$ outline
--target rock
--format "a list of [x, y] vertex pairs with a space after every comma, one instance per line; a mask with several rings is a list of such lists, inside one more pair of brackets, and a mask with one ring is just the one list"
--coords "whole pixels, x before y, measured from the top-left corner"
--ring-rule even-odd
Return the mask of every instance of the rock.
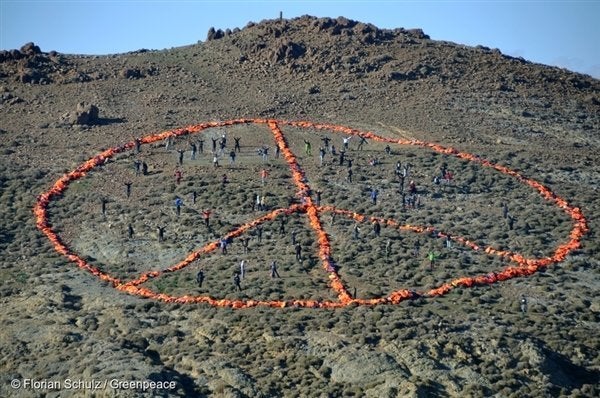
[[91, 125], [99, 123], [99, 108], [95, 105], [82, 102], [77, 104], [75, 112], [68, 112], [62, 115], [61, 118], [63, 121], [73, 125]]
[[28, 56], [32, 56], [37, 54], [41, 54], [41, 52], [40, 47], [31, 42], [24, 44], [20, 49], [20, 52], [25, 55]]
[[224, 32], [220, 29], [216, 30], [215, 29], [214, 27], [210, 27], [207, 34], [207, 41], [210, 41], [220, 39], [224, 37], [225, 36]]
[[257, 396], [258, 392], [256, 385], [256, 381], [253, 379], [240, 368], [234, 365], [222, 360], [214, 358], [209, 358], [196, 364], [205, 374], [210, 375], [213, 379], [210, 383], [209, 387], [213, 386], [213, 391], [220, 385], [231, 388], [240, 392], [246, 396]]
[[10, 93], [3, 93], [0, 97], [0, 104], [2, 104], [6, 103], [10, 105], [12, 105], [18, 103], [24, 102], [24, 100], [16, 96], [14, 96]]
[[272, 63], [287, 63], [302, 56], [306, 51], [305, 47], [300, 44], [290, 41], [284, 41], [276, 45], [269, 57]]
[[317, 19], [313, 24], [317, 27], [318, 31], [323, 31], [335, 25], [335, 21], [333, 19], [326, 17], [327, 18], [323, 18]]
[[311, 94], [316, 94], [321, 92], [320, 87], [317, 85], [313, 85], [308, 89], [308, 93]]
[[15, 49], [11, 50], [4, 50], [0, 51], [0, 62], [2, 62], [21, 59], [24, 55], [18, 50]]
[[430, 39], [430, 36], [426, 35], [422, 29], [409, 29], [405, 31], [413, 37], [419, 39]]
[[526, 110], [524, 110], [521, 112], [521, 116], [529, 118], [529, 117], [533, 117], [534, 115], [530, 112]]
[[16, 60], [23, 58], [24, 54], [22, 54], [19, 50], [15, 49], [11, 50], [10, 49], [9, 53], [11, 57], [11, 59]]
[[342, 349], [337, 353], [326, 357], [323, 364], [331, 369], [331, 381], [339, 383], [351, 383], [361, 385], [378, 382], [382, 382], [388, 379], [405, 379], [409, 375], [402, 365], [398, 364], [393, 358], [386, 354], [363, 349], [356, 350], [350, 349]]
[[19, 71], [17, 75], [17, 79], [16, 80], [22, 83], [39, 83], [43, 77], [43, 75], [38, 71], [34, 69], [28, 68], [24, 68]]
[[142, 73], [139, 69], [135, 68], [125, 68], [120, 72], [120, 76], [127, 79], [138, 79], [143, 77]]

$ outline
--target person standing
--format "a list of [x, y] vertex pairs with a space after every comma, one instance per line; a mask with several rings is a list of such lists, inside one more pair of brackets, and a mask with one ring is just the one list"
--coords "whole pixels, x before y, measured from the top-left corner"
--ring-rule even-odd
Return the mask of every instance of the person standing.
[[358, 150], [362, 151], [363, 147], [363, 145], [367, 143], [367, 140], [364, 138], [366, 137], [360, 136], [360, 140], [358, 146]]
[[360, 228], [359, 228], [357, 223], [356, 223], [353, 228], [353, 238], [354, 240], [358, 240], [359, 238]]
[[196, 275], [196, 280], [198, 284], [198, 287], [202, 287], [202, 286], [204, 279], [204, 274], [203, 270], [199, 269]]
[[262, 185], [265, 185], [267, 177], [269, 176], [269, 174], [268, 170], [264, 169], [262, 169], [260, 173], [261, 181], [262, 181]]
[[266, 195], [262, 195], [260, 198], [260, 206], [259, 206], [261, 211], [263, 211], [267, 210], [266, 197]]
[[134, 230], [131, 224], [128, 224], [128, 239], [132, 239], [134, 234]]
[[271, 278], [280, 278], [280, 276], [277, 269], [276, 261], [272, 261], [270, 268], [270, 274]]
[[374, 188], [371, 189], [370, 197], [372, 201], [372, 202], [375, 206], [377, 204], [378, 190]]
[[237, 272], [235, 273], [234, 274], [233, 281], [237, 291], [242, 291], [241, 284], [240, 276]]
[[172, 136], [170, 136], [165, 139], [165, 150], [169, 151], [172, 145]]
[[183, 206], [183, 201], [181, 198], [177, 197], [175, 200], [176, 213], [178, 217], [179, 215], [180, 217], [181, 209], [182, 204]]
[[241, 242], [243, 246], [243, 253], [246, 254], [248, 253], [248, 249], [250, 238], [248, 237], [246, 237], [241, 239]]
[[509, 213], [507, 220], [509, 228], [509, 230], [513, 230], [514, 226], [514, 224], [515, 218], [511, 215]]
[[409, 184], [409, 194], [414, 195], [417, 193], [416, 185], [414, 181], [415, 180], [411, 180]]
[[417, 240], [414, 245], [413, 251], [413, 255], [416, 257], [418, 257], [420, 252], [420, 242], [421, 241]]
[[109, 201], [105, 198], [101, 198], [101, 212], [103, 216], [106, 216], [106, 206], [108, 202]]
[[520, 299], [520, 307], [521, 311], [523, 314], [527, 312], [527, 300], [525, 296], [523, 294]]
[[429, 260], [430, 270], [432, 270], [434, 266], [435, 260], [437, 258], [437, 254], [432, 251], [430, 251], [427, 256], [428, 260]]
[[331, 140], [328, 136], [322, 136], [321, 140], [323, 141], [325, 150], [329, 150], [329, 144]]
[[323, 166], [324, 157], [326, 153], [326, 152], [325, 148], [321, 147], [320, 146], [319, 150], [320, 166]]
[[129, 198], [130, 198], [132, 182], [125, 182], [124, 184], [126, 188], [126, 197]]
[[264, 145], [261, 149], [261, 153], [263, 162], [266, 163], [267, 163], [268, 159], [268, 155], [269, 147], [265, 146]]
[[321, 190], [317, 190], [316, 193], [316, 205], [319, 206], [320, 206], [321, 202], [322, 192]]
[[260, 226], [257, 226], [257, 238], [259, 243], [263, 242], [262, 241], [262, 234], [263, 230], [262, 225], [258, 225]]
[[399, 161], [398, 160], [395, 166], [395, 170], [394, 172], [396, 176], [400, 176], [401, 174], [401, 162]]
[[339, 166], [343, 166], [345, 158], [345, 150], [341, 150], [339, 153]]
[[294, 229], [291, 233], [291, 243], [292, 245], [296, 245], [296, 241], [297, 231], [295, 230]]
[[181, 166], [183, 163], [185, 150], [177, 149], [178, 155], [179, 153], [178, 160], [178, 164]]
[[179, 185], [182, 179], [182, 172], [180, 170], [176, 170], [174, 174], [175, 180], [176, 180], [176, 184]]
[[305, 144], [305, 154], [309, 156], [311, 155], [311, 146], [312, 148], [310, 141], [304, 140], [303, 140]]
[[163, 226], [157, 226], [157, 233], [159, 243], [164, 241], [164, 235], [165, 227]]
[[142, 175], [146, 176], [147, 174], [148, 176], [148, 166], [146, 162], [142, 162]]
[[348, 137], [344, 137], [343, 140], [343, 145], [344, 151], [347, 151], [349, 148], [349, 142], [352, 137], [350, 136]]
[[206, 227], [210, 229], [210, 219], [211, 211], [207, 209], [202, 212], [202, 214], [205, 224]]
[[138, 160], [136, 160], [134, 161], [135, 175], [138, 176], [139, 176], [141, 172], [141, 168], [142, 162]]
[[190, 142], [191, 150], [191, 156], [190, 160], [195, 160], [196, 156], [197, 148], [196, 144], [192, 142]]
[[285, 235], [285, 230], [286, 218], [284, 217], [282, 217], [280, 221], [279, 234], [281, 235]]
[[225, 238], [221, 238], [219, 243], [221, 251], [222, 254], [225, 255], [227, 254], [227, 244], [228, 246], [227, 239]]
[[240, 141], [241, 137], [234, 137], [234, 141], [235, 143], [234, 147], [234, 151], [241, 152], [241, 150]]
[[377, 220], [375, 220], [373, 224], [373, 230], [374, 234], [378, 237], [380, 236], [381, 228], [381, 226]]
[[245, 270], [246, 264], [245, 260], [241, 260], [240, 265], [240, 276], [243, 280], [245, 276]]
[[253, 202], [253, 206], [252, 208], [253, 212], [256, 208], [256, 210], [261, 211], [261, 206], [260, 208], [261, 200], [260, 194], [255, 194], [255, 199]]
[[295, 251], [296, 259], [298, 262], [302, 262], [302, 258], [301, 254], [302, 248], [300, 244], [301, 243], [296, 243], [295, 247]]

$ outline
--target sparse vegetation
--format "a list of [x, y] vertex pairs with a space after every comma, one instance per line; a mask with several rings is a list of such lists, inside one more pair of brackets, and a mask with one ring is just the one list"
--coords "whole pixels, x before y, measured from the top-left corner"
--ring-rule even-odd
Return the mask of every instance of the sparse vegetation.
[[[12, 95], [0, 107], [0, 252], [0, 300], [2, 304], [2, 396], [14, 394], [8, 385], [12, 378], [109, 378], [176, 380], [174, 395], [298, 396], [598, 396], [598, 236], [600, 209], [595, 188], [599, 184], [597, 79], [512, 59], [496, 52], [429, 40], [420, 32], [388, 31], [342, 19], [330, 20], [304, 17], [293, 21], [266, 21], [206, 43], [169, 50], [97, 57], [38, 54], [38, 58], [1, 59], [1, 91]], [[583, 211], [590, 222], [590, 232], [564, 262], [532, 276], [487, 287], [457, 288], [438, 300], [416, 299], [394, 306], [353, 306], [332, 310], [254, 308], [241, 311], [157, 302], [120, 293], [62, 259], [36, 229], [32, 211], [36, 197], [65, 172], [102, 150], [154, 132], [214, 119], [226, 120], [238, 117], [270, 117], [331, 122], [394, 138], [439, 142], [507, 166], [544, 183]], [[265, 193], [268, 207], [286, 207], [295, 190], [287, 164], [274, 159], [273, 139], [268, 129], [250, 125], [228, 128], [229, 149], [234, 136], [242, 137], [242, 152], [231, 169], [226, 156], [218, 170], [212, 169], [209, 139], [204, 144], [205, 154], [190, 162], [188, 140], [177, 140], [169, 152], [161, 142], [142, 146], [141, 153], [125, 152], [72, 185], [48, 210], [52, 225], [68, 245], [94, 265], [126, 281], [147, 270], [167, 267], [197, 248], [263, 212], [249, 209], [255, 193]], [[424, 149], [394, 145], [387, 156], [384, 144], [370, 141], [361, 153], [354, 139], [347, 154], [354, 162], [353, 184], [345, 181], [347, 171], [328, 156], [319, 165], [319, 136], [331, 136], [338, 151], [342, 145], [339, 134], [288, 127], [283, 129], [313, 188], [323, 190], [322, 203], [404, 223], [427, 225], [498, 248], [542, 258], [567, 239], [572, 220], [529, 188], [493, 170]], [[143, 286], [170, 294], [210, 294], [220, 298], [335, 299], [316, 254], [316, 241], [302, 214], [289, 215], [285, 235], [279, 235], [277, 220], [264, 225], [263, 242], [258, 244], [255, 229], [249, 231], [248, 275], [237, 293], [231, 279], [244, 253], [236, 240], [227, 255], [209, 254], [189, 268], [149, 280]], [[443, 240], [385, 227], [376, 238], [369, 223], [362, 223], [358, 241], [351, 238], [354, 221], [339, 214], [331, 226], [329, 211], [321, 215], [343, 280], [362, 297], [374, 297], [402, 287], [428, 289], [459, 275], [474, 275], [502, 268], [508, 263], [457, 244], [446, 250]], [[418, 209], [400, 209], [393, 170], [397, 161], [410, 162], [423, 205]], [[98, 105], [104, 122], [93, 126], [65, 126], [60, 117], [83, 101]], [[268, 183], [263, 187], [258, 174], [264, 164], [255, 151], [262, 144], [270, 146]], [[430, 182], [444, 162], [454, 174], [453, 184], [436, 186]], [[294, 228], [308, 258], [299, 266], [289, 241]], [[176, 185], [177, 149], [186, 149], [182, 182]], [[134, 159], [147, 161], [150, 175], [134, 176]], [[511, 231], [502, 217], [500, 203], [507, 203], [515, 221]], [[269, 279], [268, 260], [278, 259], [281, 280]], [[212, 231], [205, 229], [200, 211], [213, 208]], [[194, 271], [200, 265], [207, 271], [203, 288], [198, 290]], [[374, 184], [380, 189], [378, 205], [370, 204], [369, 189]], [[440, 253], [431, 271], [425, 255], [430, 249]], [[175, 195], [184, 199], [181, 216], [175, 216]], [[304, 138], [311, 139], [313, 156], [304, 156]], [[157, 225], [165, 226], [165, 242], [157, 241]], [[100, 198], [108, 198], [106, 217], [101, 214]], [[421, 256], [411, 254], [417, 238], [421, 244]], [[381, 165], [368, 166], [369, 156], [379, 156]], [[124, 182], [133, 181], [130, 199], [126, 197]], [[139, 77], [123, 78], [125, 70], [139, 71]], [[520, 296], [527, 297], [527, 310], [521, 312]], [[132, 240], [126, 236], [129, 223], [135, 231]], [[18, 62], [31, 63], [26, 74]], [[388, 239], [392, 242], [389, 256], [384, 252]], [[190, 202], [193, 190], [197, 191], [196, 206]], [[221, 187], [223, 172], [231, 182]], [[222, 131], [206, 130], [206, 138]]]

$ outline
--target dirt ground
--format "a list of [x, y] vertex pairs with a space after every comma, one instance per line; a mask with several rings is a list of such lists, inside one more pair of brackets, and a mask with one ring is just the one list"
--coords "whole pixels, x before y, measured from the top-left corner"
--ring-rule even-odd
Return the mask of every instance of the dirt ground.
[[[505, 56], [497, 50], [430, 40], [422, 31], [382, 30], [355, 21], [304, 17], [293, 20], [265, 21], [190, 46], [160, 51], [145, 50], [105, 56], [64, 55], [26, 46], [18, 53], [0, 53], [0, 271], [2, 396], [82, 396], [82, 389], [65, 389], [65, 380], [175, 381], [174, 389], [86, 388], [87, 396], [327, 396], [596, 396], [600, 379], [599, 343], [599, 183], [600, 82], [590, 77]], [[543, 184], [584, 214], [589, 230], [566, 259], [530, 276], [472, 288], [457, 287], [439, 298], [420, 295], [395, 305], [351, 305], [341, 308], [216, 308], [206, 304], [168, 303], [121, 292], [62, 257], [37, 227], [33, 211], [37, 197], [62, 176], [105, 149], [179, 127], [240, 118], [268, 118], [342, 125], [388, 138], [439, 143], [507, 167]], [[370, 140], [359, 150], [359, 137], [352, 137], [342, 165], [338, 160], [344, 133], [279, 125], [312, 191], [322, 190], [320, 220], [329, 240], [337, 271], [350, 294], [362, 299], [382, 298], [399, 289], [426, 292], [456, 278], [498, 272], [515, 263], [438, 237], [383, 225], [378, 237], [369, 221], [359, 222], [326, 206], [410, 225], [429, 226], [486, 247], [516, 252], [531, 258], [546, 258], [570, 238], [573, 222], [569, 215], [519, 180], [477, 163], [411, 145], [391, 144]], [[235, 229], [274, 210], [302, 202], [293, 174], [283, 156], [275, 157], [276, 141], [266, 124], [241, 124], [179, 137], [167, 149], [163, 140], [121, 153], [74, 182], [48, 206], [48, 221], [66, 245], [94, 267], [126, 283], [149, 271], [163, 270]], [[306, 213], [298, 212], [272, 220], [251, 228], [232, 241], [226, 255], [217, 250], [201, 256], [184, 269], [147, 280], [141, 287], [170, 296], [209, 296], [216, 299], [336, 302], [338, 298], [319, 256], [319, 241]], [[410, 165], [405, 188], [414, 179], [420, 206], [402, 206], [395, 165]], [[12, 389], [12, 380], [56, 381], [63, 386]], [[225, 134], [228, 144], [215, 169], [210, 142]], [[96, 105], [100, 113], [83, 124], [80, 103]], [[247, 271], [237, 290], [232, 277], [244, 259]], [[339, 154], [318, 157], [326, 136]], [[450, 183], [433, 183], [443, 167], [454, 173]], [[135, 160], [148, 164], [148, 175], [135, 174]], [[228, 156], [237, 136], [241, 146], [233, 164]], [[202, 140], [204, 148], [191, 160], [191, 144]], [[256, 194], [265, 198], [265, 209], [252, 208]], [[271, 261], [276, 261], [280, 278], [269, 277]], [[204, 225], [203, 210], [211, 210], [210, 228]], [[513, 219], [512, 229], [502, 212], [504, 203]], [[291, 233], [303, 252], [297, 261]], [[195, 277], [200, 268], [206, 276], [200, 288]], [[184, 201], [178, 216], [174, 204], [177, 197]], [[257, 151], [263, 146], [270, 148], [266, 160]], [[437, 254], [433, 268], [426, 257], [429, 252]], [[259, 174], [264, 168], [270, 172], [264, 185]], [[373, 187], [379, 192], [376, 204], [369, 197]], [[157, 237], [157, 227], [164, 227], [164, 240]], [[312, 154], [305, 152], [305, 140], [312, 144]], [[240, 242], [249, 237], [247, 254]], [[180, 184], [173, 174], [182, 171]]]

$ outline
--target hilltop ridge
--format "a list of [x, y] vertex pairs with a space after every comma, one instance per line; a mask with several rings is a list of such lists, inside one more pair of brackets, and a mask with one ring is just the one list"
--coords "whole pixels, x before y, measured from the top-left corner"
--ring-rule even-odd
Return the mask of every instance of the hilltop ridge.
[[[97, 395], [244, 396], [565, 396], [597, 396], [600, 367], [597, 355], [600, 205], [597, 198], [600, 181], [600, 81], [581, 74], [504, 55], [499, 50], [434, 40], [420, 29], [385, 29], [350, 19], [304, 17], [250, 23], [242, 29], [211, 28], [198, 43], [165, 50], [142, 49], [121, 54], [91, 56], [63, 54], [28, 43], [18, 50], [0, 52], [0, 273], [2, 397], [15, 395], [10, 380], [59, 378], [176, 381], [174, 391], [101, 391]], [[64, 258], [37, 228], [33, 210], [38, 195], [51, 189], [65, 175], [101, 152], [146, 137], [211, 121], [220, 126], [174, 139], [154, 141], [103, 160], [49, 202], [42, 221], [49, 223], [61, 241], [91, 265], [126, 282], [143, 271], [167, 268], [199, 248], [267, 213], [254, 207], [259, 193], [271, 211], [298, 204], [298, 174], [276, 153], [274, 135], [293, 153], [311, 188], [322, 190], [322, 203], [345, 211], [319, 213], [348, 292], [366, 299], [383, 297], [395, 288], [429, 289], [460, 276], [486, 275], [516, 264], [510, 256], [490, 256], [505, 249], [533, 258], [543, 258], [570, 239], [573, 219], [521, 182], [538, 182], [580, 211], [589, 222], [589, 231], [565, 260], [531, 276], [467, 289], [457, 285], [443, 298], [419, 297], [393, 305], [357, 306], [336, 309], [254, 308], [238, 311], [199, 304], [167, 303], [130, 295], [113, 288]], [[302, 210], [288, 215], [285, 233], [280, 233], [280, 215], [265, 223], [260, 242], [255, 228], [243, 229], [251, 240], [248, 254], [235, 239], [227, 255], [212, 252], [181, 272], [166, 272], [141, 284], [155, 292], [179, 296], [209, 294], [218, 298], [276, 300], [336, 300], [320, 260], [319, 246]], [[368, 216], [392, 221], [398, 225], [429, 225], [492, 249], [468, 250], [458, 241], [446, 243], [433, 233], [410, 233], [384, 224], [376, 234]], [[326, 137], [340, 150], [345, 130], [317, 129], [324, 123], [382, 136], [359, 147], [359, 136], [350, 141], [345, 162], [327, 152], [320, 162], [318, 150]], [[410, 168], [421, 202], [407, 206], [400, 193], [397, 161]], [[215, 168], [209, 144], [225, 132], [230, 150], [236, 137], [242, 141], [235, 163], [226, 150]], [[248, 278], [242, 281], [243, 291], [235, 290], [231, 277], [242, 259], [248, 259]], [[398, 140], [457, 148], [439, 153], [424, 147], [397, 144]], [[294, 257], [290, 232], [295, 230], [306, 259]], [[524, 176], [515, 178], [483, 165], [483, 159]], [[437, 185], [434, 177], [447, 168], [454, 173], [453, 181]], [[269, 278], [270, 260], [277, 260], [282, 278]], [[200, 287], [194, 272], [203, 265], [207, 279]], [[200, 214], [207, 209], [213, 209], [210, 229]], [[205, 139], [205, 147], [191, 158], [191, 148]], [[435, 266], [424, 256], [430, 251], [439, 253]], [[258, 177], [264, 167], [271, 171], [265, 184]], [[176, 198], [184, 200], [180, 216], [173, 205]], [[369, 196], [375, 186], [380, 189], [377, 203]], [[143, 160], [148, 169], [140, 174], [134, 168]], [[472, 162], [446, 154], [467, 153]], [[501, 213], [507, 203], [512, 221]], [[257, 152], [270, 147], [266, 160]]]

